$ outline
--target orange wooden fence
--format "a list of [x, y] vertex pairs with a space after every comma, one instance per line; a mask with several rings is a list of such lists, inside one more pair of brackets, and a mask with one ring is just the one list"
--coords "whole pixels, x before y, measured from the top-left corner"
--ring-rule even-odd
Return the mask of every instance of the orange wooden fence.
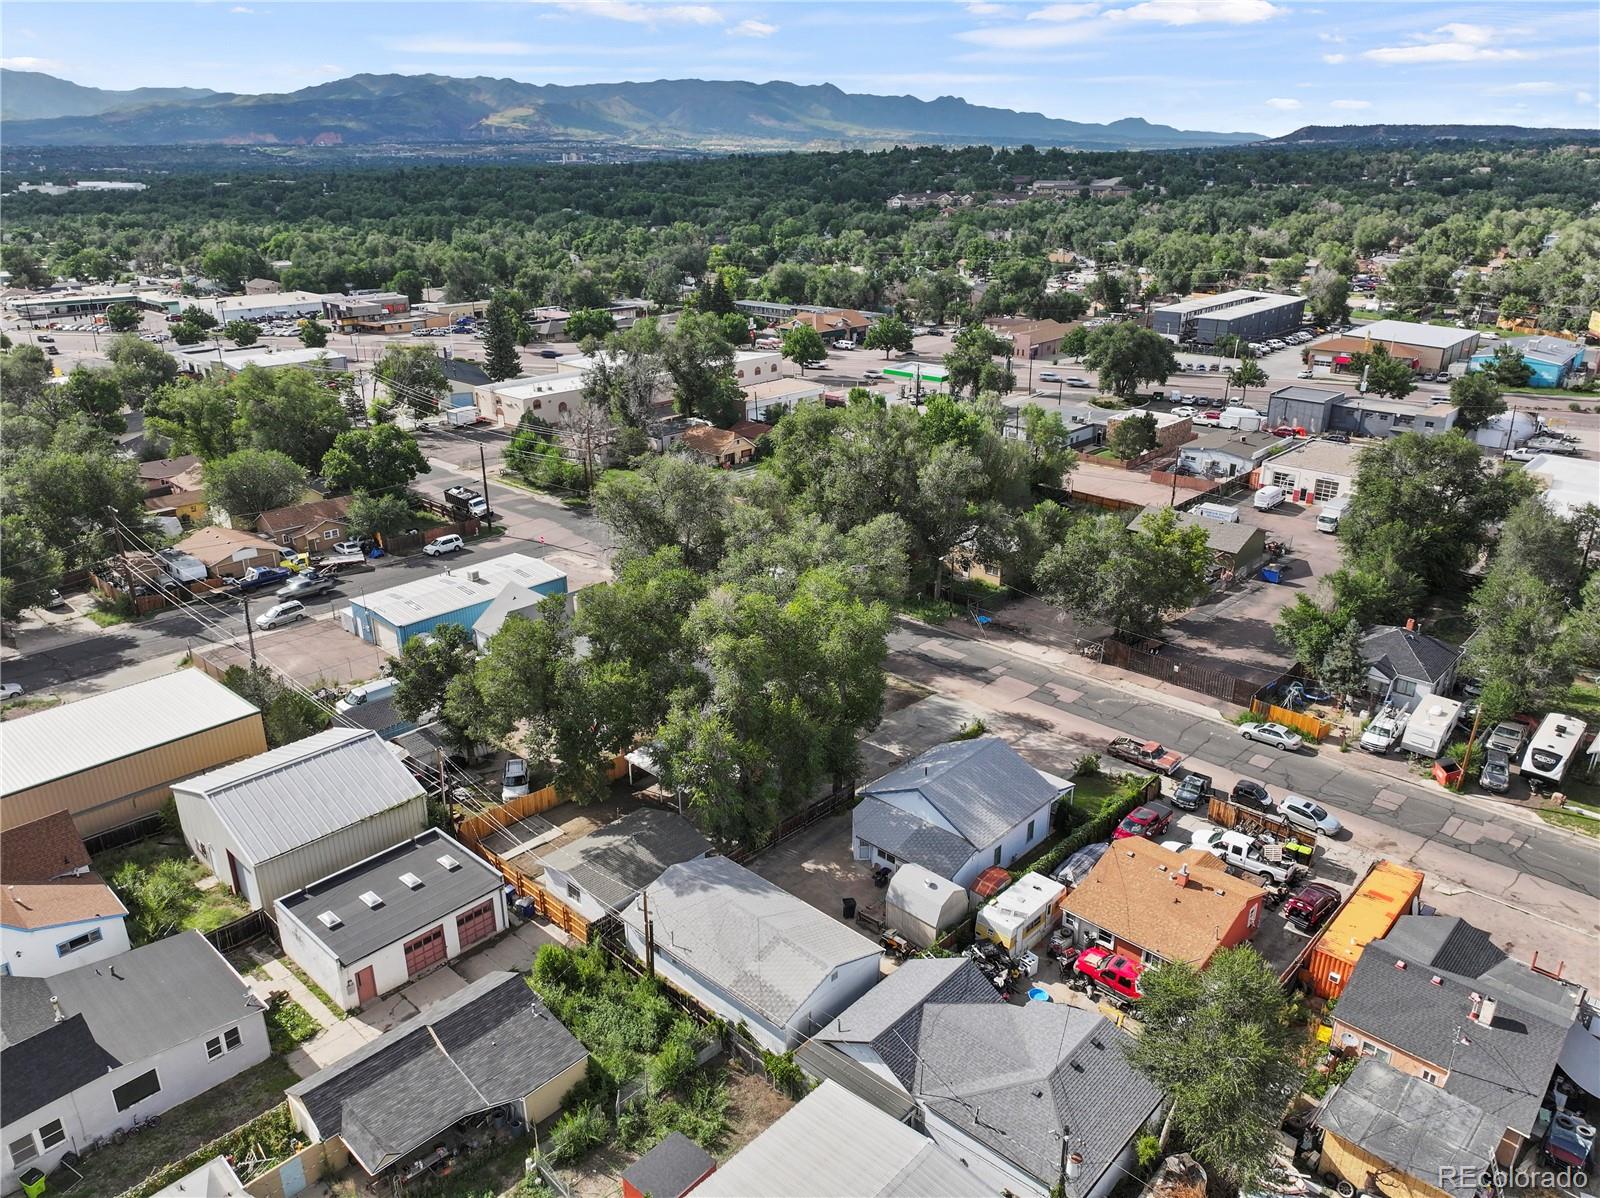
[[1290, 709], [1269, 704], [1259, 699], [1254, 699], [1251, 704], [1251, 711], [1268, 719], [1294, 729], [1319, 741], [1325, 739], [1333, 729], [1333, 725], [1309, 713], [1297, 712]]

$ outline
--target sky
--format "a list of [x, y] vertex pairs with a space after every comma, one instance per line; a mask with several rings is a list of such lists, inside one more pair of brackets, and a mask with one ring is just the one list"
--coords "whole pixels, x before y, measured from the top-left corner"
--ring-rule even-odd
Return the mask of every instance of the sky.
[[742, 0], [529, 0], [516, 4], [390, 0], [199, 0], [171, 3], [8, 0], [0, 9], [0, 64], [109, 88], [186, 85], [233, 92], [285, 92], [361, 72], [487, 75], [543, 84], [693, 78], [832, 83], [847, 92], [961, 97], [971, 102], [1097, 123], [1133, 116], [1181, 128], [1282, 134], [1305, 124], [1488, 123], [1592, 128], [1600, 124], [1600, 7], [1591, 0], [1094, 0], [1060, 3], [995, 0]]

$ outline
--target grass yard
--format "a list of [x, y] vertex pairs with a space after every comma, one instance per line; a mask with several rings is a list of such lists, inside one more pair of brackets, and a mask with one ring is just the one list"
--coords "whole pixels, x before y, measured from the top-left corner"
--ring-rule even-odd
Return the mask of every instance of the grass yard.
[[92, 606], [82, 614], [99, 627], [106, 628], [137, 621], [138, 617], [127, 608], [104, 598], [97, 598]]
[[[150, 1176], [284, 1102], [283, 1091], [300, 1080], [283, 1060], [275, 1056], [162, 1115], [160, 1125], [137, 1133], [118, 1146], [108, 1145], [85, 1157], [83, 1166], [84, 1180], [71, 1190], [76, 1198], [113, 1198], [139, 1186]], [[65, 1192], [74, 1178], [62, 1169], [51, 1177], [47, 1193]]]
[[1555, 703], [1551, 708], [1579, 718], [1592, 725], [1600, 721], [1600, 686], [1588, 682], [1578, 681], [1571, 685], [1564, 696]]
[[1081, 819], [1091, 819], [1097, 816], [1105, 800], [1113, 795], [1120, 794], [1125, 790], [1125, 775], [1100, 773], [1093, 775], [1072, 778], [1074, 789], [1071, 806], [1075, 814]]
[[286, 956], [277, 958], [280, 964], [308, 989], [337, 1019], [343, 1020], [349, 1017], [350, 1013], [337, 1005], [316, 982], [311, 979], [298, 965]]
[[1600, 819], [1557, 809], [1553, 810], [1540, 809], [1537, 813], [1544, 822], [1600, 840]]
[[[248, 903], [219, 882], [203, 888], [201, 884], [214, 879], [206, 868], [191, 855], [181, 839], [164, 835], [96, 855], [92, 862], [94, 868], [113, 888], [130, 910], [129, 931], [135, 947], [181, 930], [212, 931], [249, 913]], [[166, 893], [164, 885], [145, 885], [152, 880], [179, 882], [176, 893]]]
[[8, 719], [59, 705], [62, 701], [59, 696], [50, 695], [15, 699], [0, 705], [0, 719]]
[[300, 1005], [285, 995], [274, 995], [265, 1017], [270, 1046], [274, 1053], [286, 1054], [292, 1051], [299, 1045], [314, 1038], [321, 1030], [321, 1025]]

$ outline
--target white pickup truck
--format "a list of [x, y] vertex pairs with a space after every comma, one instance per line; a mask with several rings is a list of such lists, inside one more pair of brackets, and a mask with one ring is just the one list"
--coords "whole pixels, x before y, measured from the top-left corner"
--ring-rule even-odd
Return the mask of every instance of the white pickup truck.
[[1359, 739], [1359, 746], [1362, 750], [1378, 754], [1387, 753], [1398, 744], [1406, 724], [1405, 714], [1393, 708], [1386, 707], [1371, 720]]
[[1246, 875], [1254, 875], [1262, 885], [1282, 884], [1291, 880], [1301, 871], [1298, 865], [1284, 858], [1278, 846], [1265, 844], [1255, 837], [1236, 831], [1218, 828], [1209, 828], [1195, 835], [1194, 847], [1205, 850]]

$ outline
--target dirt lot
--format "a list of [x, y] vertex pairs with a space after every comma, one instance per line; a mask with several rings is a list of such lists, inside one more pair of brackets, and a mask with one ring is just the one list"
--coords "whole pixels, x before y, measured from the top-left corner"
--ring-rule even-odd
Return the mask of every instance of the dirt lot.
[[[344, 631], [335, 618], [313, 618], [300, 621], [269, 633], [256, 633], [257, 654], [302, 686], [312, 687], [319, 683], [347, 684], [378, 677], [389, 656], [382, 649]], [[235, 644], [207, 649], [206, 656], [223, 670], [234, 665], [248, 666], [250, 658], [249, 644], [242, 641]], [[323, 601], [329, 609], [347, 604], [347, 597]]]

